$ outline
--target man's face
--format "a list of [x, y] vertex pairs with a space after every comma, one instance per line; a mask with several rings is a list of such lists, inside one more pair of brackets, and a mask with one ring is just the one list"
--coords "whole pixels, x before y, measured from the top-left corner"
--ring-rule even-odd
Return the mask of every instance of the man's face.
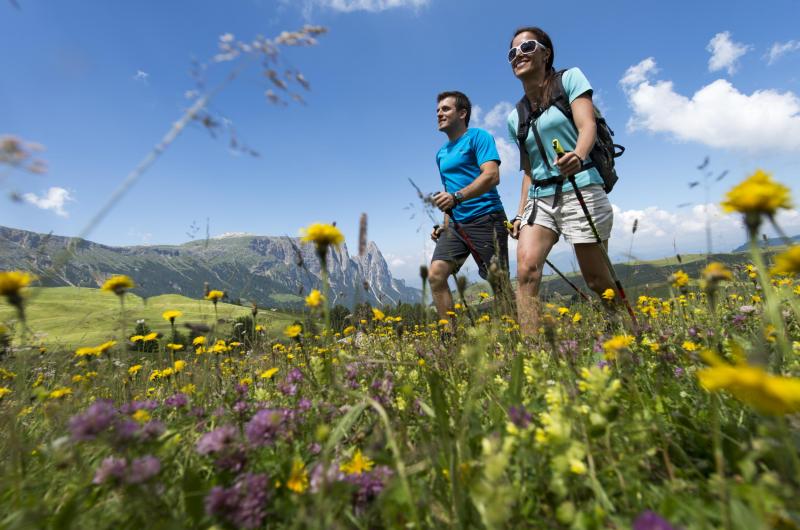
[[437, 110], [438, 130], [445, 132], [459, 126], [462, 123], [466, 116], [466, 110], [457, 111], [455, 98], [451, 96], [443, 99], [437, 104]]

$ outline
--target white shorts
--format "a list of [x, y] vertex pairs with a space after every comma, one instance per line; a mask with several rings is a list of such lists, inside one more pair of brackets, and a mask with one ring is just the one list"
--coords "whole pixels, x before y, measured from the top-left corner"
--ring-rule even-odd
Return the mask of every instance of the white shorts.
[[[522, 217], [522, 227], [527, 226], [536, 200], [536, 212], [532, 223], [549, 229], [559, 235], [563, 235], [570, 244], [595, 243], [597, 242], [581, 206], [573, 190], [562, 193], [555, 208], [553, 208], [554, 196], [540, 197], [536, 199], [528, 199]], [[588, 210], [602, 241], [609, 239], [613, 221], [613, 210], [606, 194], [600, 185], [594, 184], [580, 189]]]

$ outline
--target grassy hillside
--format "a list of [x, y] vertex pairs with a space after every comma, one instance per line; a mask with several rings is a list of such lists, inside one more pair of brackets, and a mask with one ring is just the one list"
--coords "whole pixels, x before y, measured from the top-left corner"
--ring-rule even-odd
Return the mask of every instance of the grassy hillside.
[[[31, 332], [40, 336], [43, 343], [50, 348], [74, 348], [80, 346], [97, 344], [115, 337], [119, 334], [120, 303], [116, 295], [96, 289], [73, 287], [45, 287], [31, 289], [26, 311], [28, 323]], [[186, 322], [212, 324], [214, 320], [214, 310], [211, 302], [170, 294], [143, 299], [129, 293], [125, 298], [125, 317], [127, 321], [127, 330], [132, 330], [138, 319], [144, 319], [149, 327], [155, 331], [168, 332], [171, 326], [161, 316], [164, 311], [172, 309], [183, 311], [183, 316], [176, 322], [184, 332], [182, 324]], [[296, 317], [286, 313], [261, 310], [256, 320], [270, 330], [277, 333]], [[219, 318], [228, 321], [237, 317], [250, 315], [249, 308], [219, 302], [217, 310]], [[9, 324], [15, 317], [15, 310], [3, 303], [0, 307], [0, 321]]]

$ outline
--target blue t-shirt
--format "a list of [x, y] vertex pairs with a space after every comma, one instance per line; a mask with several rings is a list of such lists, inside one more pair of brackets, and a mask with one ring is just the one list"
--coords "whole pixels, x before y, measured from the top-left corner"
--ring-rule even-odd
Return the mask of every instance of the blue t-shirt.
[[[500, 159], [494, 139], [491, 134], [484, 130], [477, 128], [469, 128], [463, 135], [454, 141], [446, 143], [436, 154], [436, 159], [440, 174], [442, 183], [446, 191], [450, 193], [455, 193], [473, 182], [481, 173], [480, 165], [490, 161], [495, 161], [500, 165]], [[453, 214], [457, 222], [467, 222], [483, 215], [502, 210], [502, 205], [497, 188], [493, 187], [481, 196], [466, 200], [453, 209]]]
[[[535, 124], [540, 135], [551, 169], [548, 170], [542, 159], [532, 130], [529, 130], [525, 144], [531, 164], [532, 175], [534, 180], [542, 180], [559, 175], [558, 168], [551, 162], [557, 157], [552, 145], [552, 139], [557, 138], [563, 147], [565, 151], [573, 151], [577, 143], [577, 133], [575, 128], [568, 118], [555, 106], [551, 106], [540, 115]], [[562, 79], [565, 94], [570, 104], [578, 97], [587, 93], [591, 94], [593, 88], [579, 68], [572, 68], [563, 72]], [[594, 167], [580, 172], [575, 175], [576, 184], [581, 188], [593, 184], [603, 184], [602, 177]], [[518, 115], [516, 108], [509, 115], [507, 121], [509, 136], [518, 145], [517, 139]], [[539, 187], [536, 195], [540, 197], [555, 195], [556, 184], [547, 186]], [[562, 191], [572, 190], [571, 184], [566, 180], [562, 187]], [[530, 186], [529, 197], [534, 197], [534, 187]]]

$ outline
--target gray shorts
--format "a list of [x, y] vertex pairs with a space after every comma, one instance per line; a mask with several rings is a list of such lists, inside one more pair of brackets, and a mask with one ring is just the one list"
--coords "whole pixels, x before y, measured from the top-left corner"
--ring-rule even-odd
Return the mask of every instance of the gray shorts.
[[488, 275], [487, 267], [491, 267], [493, 260], [503, 271], [508, 272], [508, 232], [504, 225], [507, 218], [503, 210], [488, 214], [464, 223], [459, 224], [462, 233], [456, 231], [452, 222], [439, 236], [431, 261], [446, 261], [453, 264], [456, 273], [472, 253], [482, 278], [487, 279]]
[[[522, 228], [528, 224], [536, 200], [536, 212], [533, 223], [547, 228], [559, 235], [563, 235], [570, 244], [597, 243], [594, 235], [574, 191], [567, 191], [562, 193], [555, 208], [553, 206], [554, 196], [540, 197], [536, 199], [528, 199], [522, 217]], [[613, 210], [606, 194], [600, 185], [595, 184], [580, 189], [588, 210], [596, 227], [601, 240], [609, 239], [613, 221]]]

